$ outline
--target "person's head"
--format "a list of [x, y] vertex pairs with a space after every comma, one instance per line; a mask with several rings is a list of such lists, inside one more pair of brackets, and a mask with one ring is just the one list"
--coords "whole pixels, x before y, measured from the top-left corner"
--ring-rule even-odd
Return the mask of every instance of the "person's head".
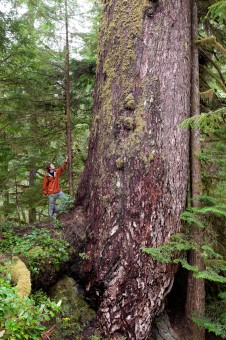
[[46, 166], [47, 171], [51, 172], [55, 170], [55, 168], [54, 164], [50, 163], [49, 162]]

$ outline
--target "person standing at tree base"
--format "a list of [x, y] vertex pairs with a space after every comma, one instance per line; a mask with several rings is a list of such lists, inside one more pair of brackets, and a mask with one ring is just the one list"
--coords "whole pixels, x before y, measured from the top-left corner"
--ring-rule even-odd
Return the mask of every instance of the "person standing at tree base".
[[60, 188], [60, 177], [67, 165], [67, 157], [64, 162], [61, 166], [56, 169], [53, 163], [48, 163], [46, 166], [47, 171], [44, 177], [42, 188], [45, 196], [48, 197], [49, 203], [49, 214], [51, 220], [55, 217], [55, 213], [61, 211], [61, 204], [57, 206], [56, 205], [56, 201], [59, 197], [60, 201], [64, 195], [64, 193]]

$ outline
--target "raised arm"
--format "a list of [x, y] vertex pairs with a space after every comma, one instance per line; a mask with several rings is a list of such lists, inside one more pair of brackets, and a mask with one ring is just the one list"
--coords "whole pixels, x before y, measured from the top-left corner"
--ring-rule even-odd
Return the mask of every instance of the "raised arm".
[[68, 157], [67, 156], [64, 162], [57, 170], [59, 173], [61, 175], [63, 171], [67, 166], [68, 161]]

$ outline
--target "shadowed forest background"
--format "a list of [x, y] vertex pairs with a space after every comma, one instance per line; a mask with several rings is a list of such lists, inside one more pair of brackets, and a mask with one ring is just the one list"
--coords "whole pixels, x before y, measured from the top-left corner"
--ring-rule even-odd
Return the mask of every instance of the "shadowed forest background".
[[[226, 243], [225, 238], [226, 130], [225, 123], [226, 83], [226, 1], [178, 0], [88, 1], [82, 4], [77, 0], [66, 0], [0, 1], [0, 189], [0, 339], [91, 339], [179, 339], [226, 339]], [[54, 223], [48, 220], [48, 203], [41, 190], [46, 162], [62, 165], [67, 154], [70, 162], [61, 179], [61, 188], [66, 193], [62, 213]]]

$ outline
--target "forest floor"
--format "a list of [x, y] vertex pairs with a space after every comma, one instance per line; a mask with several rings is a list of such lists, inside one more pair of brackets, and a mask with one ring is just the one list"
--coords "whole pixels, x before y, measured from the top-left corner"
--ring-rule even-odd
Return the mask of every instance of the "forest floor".
[[[35, 228], [46, 230], [50, 233], [52, 239], [58, 239], [66, 241], [68, 244], [68, 250], [69, 261], [65, 262], [61, 264], [55, 265], [46, 259], [45, 263], [40, 268], [40, 275], [32, 275], [32, 285], [34, 290], [41, 289], [46, 290], [50, 286], [55, 283], [58, 278], [59, 277], [70, 271], [70, 267], [73, 266], [75, 274], [79, 276], [81, 265], [83, 260], [79, 254], [84, 252], [84, 249], [86, 237], [87, 224], [84, 216], [83, 209], [79, 206], [74, 207], [74, 208], [59, 215], [56, 220], [45, 220], [26, 226], [14, 226], [13, 229], [14, 234], [21, 238], [33, 232]], [[29, 257], [19, 255], [20, 259], [27, 264]]]

